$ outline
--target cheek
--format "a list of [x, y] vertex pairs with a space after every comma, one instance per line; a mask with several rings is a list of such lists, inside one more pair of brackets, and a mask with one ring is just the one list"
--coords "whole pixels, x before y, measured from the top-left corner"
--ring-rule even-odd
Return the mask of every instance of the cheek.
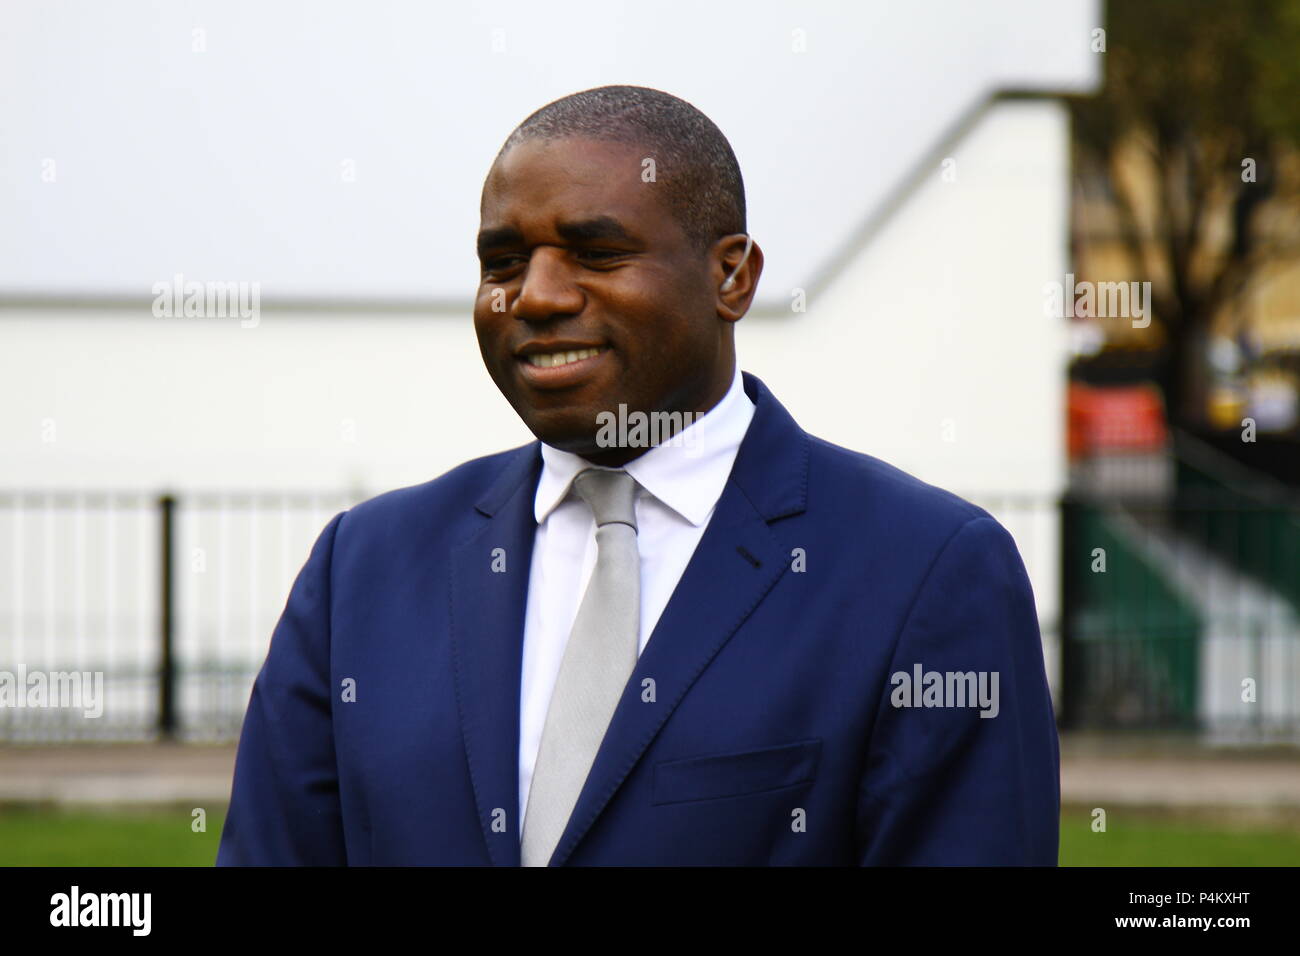
[[474, 327], [477, 338], [484, 346], [498, 338], [502, 333], [504, 326], [502, 319], [504, 314], [492, 312], [490, 301], [481, 297], [475, 304], [473, 317]]
[[475, 315], [487, 318], [504, 315], [508, 310], [509, 302], [505, 288], [498, 285], [481, 285], [475, 300]]

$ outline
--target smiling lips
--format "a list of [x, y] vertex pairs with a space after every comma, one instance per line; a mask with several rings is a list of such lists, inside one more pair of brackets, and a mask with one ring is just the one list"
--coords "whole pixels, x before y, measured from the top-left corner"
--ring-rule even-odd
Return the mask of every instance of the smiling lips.
[[589, 378], [591, 374], [604, 360], [604, 355], [610, 350], [605, 346], [594, 346], [562, 351], [546, 352], [534, 352], [517, 356], [518, 365], [523, 379], [529, 384], [538, 388], [567, 388], [581, 383]]
[[524, 356], [525, 361], [535, 367], [548, 368], [563, 366], [594, 357], [604, 350], [603, 346], [555, 353], [537, 353]]

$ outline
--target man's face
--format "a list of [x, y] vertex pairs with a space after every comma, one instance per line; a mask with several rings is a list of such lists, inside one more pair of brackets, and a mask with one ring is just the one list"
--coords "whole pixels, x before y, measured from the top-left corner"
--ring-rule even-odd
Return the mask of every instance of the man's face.
[[642, 182], [643, 149], [575, 137], [552, 141], [532, 140], [513, 146], [493, 167], [484, 186], [479, 239], [481, 282], [473, 314], [483, 360], [495, 383], [531, 431], [544, 442], [602, 464], [619, 465], [646, 449], [602, 449], [596, 445], [597, 414], [625, 404], [628, 412], [704, 412], [720, 399], [732, 382], [731, 323], [717, 315], [717, 266], [707, 253], [694, 248], [652, 182]]

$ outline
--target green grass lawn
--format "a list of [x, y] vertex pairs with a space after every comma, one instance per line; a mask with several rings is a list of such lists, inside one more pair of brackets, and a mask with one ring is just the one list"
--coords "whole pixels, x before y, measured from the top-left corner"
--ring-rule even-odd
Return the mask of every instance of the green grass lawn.
[[1062, 813], [1059, 862], [1067, 866], [1300, 866], [1300, 831], [1292, 827], [1226, 823], [1219, 820], [1192, 819], [1151, 811], [1114, 810], [1108, 815], [1106, 832], [1092, 832], [1090, 814], [1086, 809], [1066, 810]]
[[226, 807], [207, 808], [206, 832], [193, 832], [192, 806], [174, 808], [120, 809], [109, 811], [66, 811], [47, 809], [0, 807], [0, 866], [213, 866]]
[[[211, 866], [215, 860], [225, 807], [208, 808], [206, 832], [194, 833], [190, 806], [142, 810], [82, 811], [0, 807], [0, 865], [109, 866]], [[1087, 810], [1069, 809], [1062, 815], [1060, 864], [1090, 866], [1176, 865], [1187, 866], [1300, 865], [1300, 830], [1235, 825], [1174, 818], [1151, 812], [1139, 814], [1111, 812], [1106, 833], [1093, 833]]]

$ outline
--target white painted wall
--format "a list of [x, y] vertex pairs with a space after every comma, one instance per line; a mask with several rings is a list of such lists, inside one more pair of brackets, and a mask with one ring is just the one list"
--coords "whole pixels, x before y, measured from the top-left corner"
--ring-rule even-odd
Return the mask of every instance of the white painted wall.
[[742, 365], [762, 376], [805, 428], [839, 444], [867, 452], [988, 507], [1015, 536], [1034, 586], [1054, 691], [1059, 677], [1059, 647], [1055, 630], [1059, 609], [1059, 517], [1054, 500], [1065, 488], [1066, 321], [1044, 317], [1043, 285], [1062, 280], [1068, 264], [1069, 130], [1064, 108], [1049, 100], [998, 103], [951, 151], [956, 181], [944, 181], [941, 163], [859, 252], [839, 278], [799, 317], [754, 320], [737, 334]]
[[[0, 407], [5, 486], [232, 487], [381, 488], [423, 480], [473, 456], [531, 439], [482, 368], [469, 314], [263, 312], [256, 326], [245, 328], [238, 318], [156, 318], [148, 311], [28, 307], [2, 313], [0, 364], [7, 399]], [[742, 367], [762, 376], [806, 427], [835, 441], [879, 455], [938, 484], [968, 491], [1053, 493], [1063, 487], [1064, 322], [1044, 318], [1042, 284], [1066, 272], [1067, 132], [1063, 110], [1051, 101], [997, 103], [953, 152], [958, 179], [944, 183], [938, 166], [803, 314], [746, 317], [736, 332]]]
[[[551, 99], [611, 82], [647, 85], [684, 97], [708, 114], [731, 139], [749, 187], [751, 227], [767, 238], [773, 288], [806, 283], [960, 116], [998, 90], [1082, 91], [1097, 85], [1103, 59], [1090, 49], [1091, 30], [1101, 25], [1101, 0], [752, 0], [742, 6], [693, 0], [435, 3], [412, 0], [172, 0], [5, 0], [0, 22], [0, 296], [28, 294], [146, 297], [153, 283], [179, 272], [196, 281], [258, 281], [271, 299], [467, 300], [466, 280], [477, 274], [473, 248], [479, 191], [488, 166], [513, 125]], [[837, 187], [845, 168], [862, 171], [856, 189], [846, 196]]]
[[[1064, 483], [1064, 321], [1044, 318], [1042, 285], [1067, 271], [1068, 132], [1063, 108], [1051, 101], [997, 102], [952, 150], [957, 179], [944, 183], [937, 165], [801, 315], [745, 318], [737, 332], [741, 366], [763, 378], [806, 429], [836, 443], [862, 450], [992, 507], [1014, 533], [1029, 566], [1042, 618], [1049, 632], [1058, 613], [1056, 512], [1051, 502]], [[281, 312], [265, 307], [257, 327], [243, 328], [239, 319], [153, 318], [146, 304], [136, 311], [25, 307], [1, 312], [0, 488], [257, 489], [383, 490], [428, 479], [469, 458], [531, 439], [484, 371], [468, 313], [396, 314]], [[229, 630], [256, 660], [313, 535], [330, 511], [315, 524], [251, 546], [266, 551], [252, 573], [244, 562], [223, 573], [238, 575], [238, 597], [228, 598], [207, 578], [187, 585], [211, 608], [225, 607], [220, 627], [194, 618], [185, 625], [190, 656]], [[94, 615], [108, 598], [102, 582], [81, 586], [64, 567], [38, 561], [7, 515], [0, 523], [0, 539], [16, 542], [0, 559], [0, 659], [13, 658], [26, 613], [56, 605]], [[181, 556], [202, 545], [211, 575], [221, 566], [221, 530], [192, 527]], [[1001, 508], [994, 495], [1029, 494], [1041, 509], [1035, 514]], [[39, 537], [46, 526], [39, 509], [25, 516], [22, 534]], [[1058, 672], [1055, 640], [1047, 640], [1050, 675]], [[143, 568], [130, 586], [137, 591], [150, 572]], [[59, 531], [75, 547], [75, 528]]]

